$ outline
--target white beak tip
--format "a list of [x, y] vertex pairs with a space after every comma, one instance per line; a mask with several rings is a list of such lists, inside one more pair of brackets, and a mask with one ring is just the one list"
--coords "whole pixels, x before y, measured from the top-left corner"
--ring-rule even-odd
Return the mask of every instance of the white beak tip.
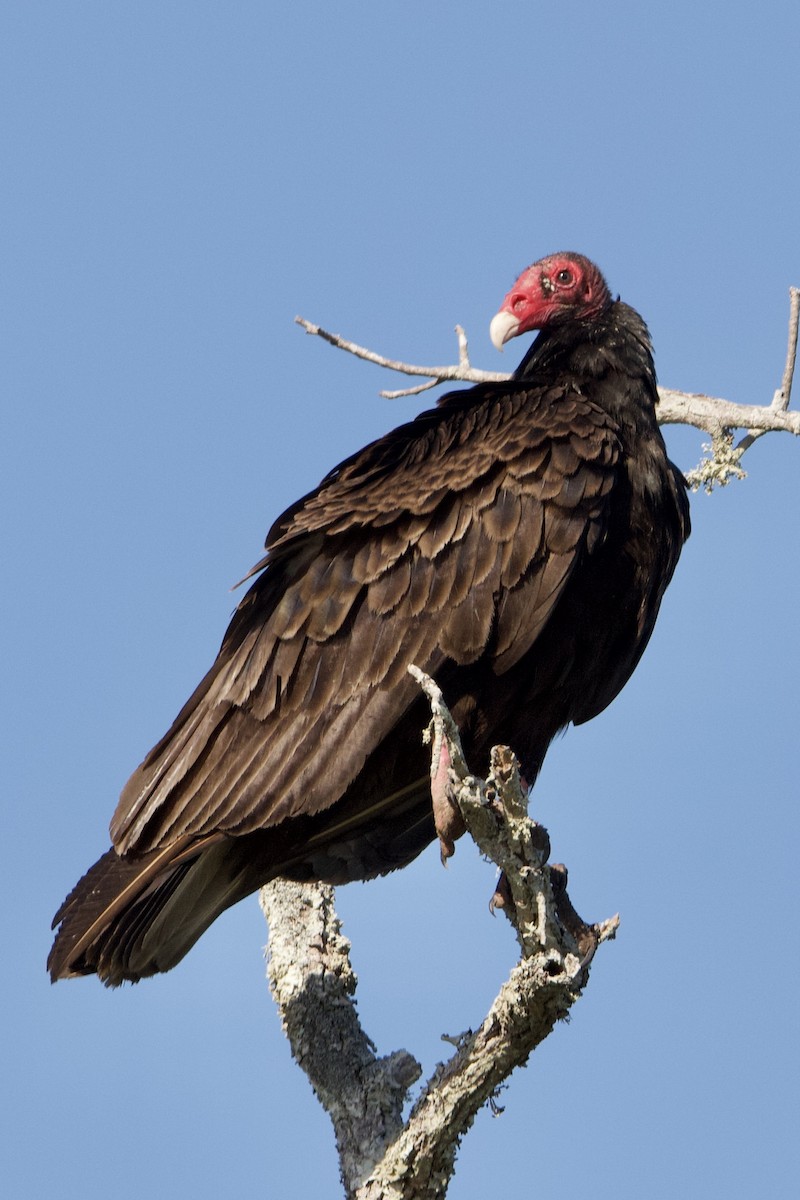
[[496, 349], [502, 352], [502, 346], [517, 334], [519, 327], [519, 320], [506, 310], [501, 310], [492, 319], [489, 330], [491, 340]]

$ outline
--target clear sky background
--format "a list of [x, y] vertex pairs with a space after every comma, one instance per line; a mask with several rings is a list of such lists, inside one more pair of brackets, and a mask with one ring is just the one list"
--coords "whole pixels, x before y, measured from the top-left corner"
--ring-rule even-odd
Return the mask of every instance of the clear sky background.
[[[476, 366], [513, 368], [525, 346], [497, 358], [487, 325], [520, 268], [563, 247], [586, 252], [649, 322], [664, 385], [767, 404], [784, 368], [789, 285], [800, 285], [797, 89], [800, 13], [796, 2], [420, 3], [32, 3], [4, 4], [0, 22], [2, 158], [3, 815], [3, 1139], [8, 1138], [0, 1190], [10, 1198], [337, 1197], [337, 1169], [329, 1123], [291, 1060], [264, 979], [264, 928], [255, 897], [224, 916], [173, 973], [112, 993], [91, 978], [50, 988], [44, 969], [53, 910], [107, 843], [107, 823], [122, 785], [211, 663], [236, 600], [228, 589], [257, 559], [270, 521], [341, 458], [431, 401], [379, 399], [378, 388], [402, 384], [303, 335], [291, 322], [299, 312], [380, 351], [416, 362], [453, 361], [455, 322], [466, 325]], [[622, 912], [620, 937], [597, 956], [588, 993], [502, 1096], [503, 1116], [482, 1112], [461, 1151], [452, 1200], [572, 1191], [604, 1200], [793, 1195], [798, 1173], [797, 736], [800, 444], [771, 434], [747, 455], [748, 480], [693, 502], [694, 529], [643, 664], [612, 708], [554, 746], [532, 803], [571, 873], [572, 899], [589, 920]], [[338, 893], [360, 980], [360, 1014], [383, 1054], [404, 1045], [430, 1070], [447, 1049], [438, 1036], [476, 1026], [516, 957], [509, 926], [486, 912], [494, 873], [464, 841], [445, 872], [433, 848], [401, 875]], [[701, 434], [668, 430], [671, 454], [686, 469], [700, 458]]]

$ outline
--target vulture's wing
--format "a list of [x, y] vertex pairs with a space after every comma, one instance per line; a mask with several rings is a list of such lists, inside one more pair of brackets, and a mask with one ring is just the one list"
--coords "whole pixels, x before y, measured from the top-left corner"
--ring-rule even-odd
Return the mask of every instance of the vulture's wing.
[[217, 659], [170, 729], [126, 785], [110, 828], [117, 852], [139, 854], [213, 833], [245, 834], [299, 815], [318, 813], [337, 801], [418, 697], [418, 689], [405, 670], [412, 662], [434, 675], [446, 660], [465, 666], [485, 655], [496, 673], [507, 671], [531, 646], [550, 615], [574, 566], [603, 538], [620, 445], [611, 419], [569, 386], [533, 389], [520, 383], [461, 392], [347, 460], [273, 526], [258, 577], [236, 611]]

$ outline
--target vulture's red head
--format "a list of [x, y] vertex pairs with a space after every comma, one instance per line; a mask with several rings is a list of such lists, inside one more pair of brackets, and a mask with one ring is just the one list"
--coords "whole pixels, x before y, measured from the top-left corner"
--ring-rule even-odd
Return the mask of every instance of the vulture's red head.
[[513, 337], [532, 330], [540, 330], [572, 320], [595, 317], [606, 308], [612, 298], [601, 271], [589, 260], [578, 253], [564, 252], [551, 255], [533, 264], [522, 273], [506, 296], [500, 309], [491, 322], [490, 337], [497, 350]]

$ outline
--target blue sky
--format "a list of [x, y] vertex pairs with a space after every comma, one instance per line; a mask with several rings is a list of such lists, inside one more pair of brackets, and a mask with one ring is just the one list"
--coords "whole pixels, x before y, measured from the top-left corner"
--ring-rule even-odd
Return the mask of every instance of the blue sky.
[[[305, 1081], [292, 1066], [263, 977], [264, 928], [255, 898], [226, 914], [174, 973], [112, 994], [90, 979], [50, 988], [44, 969], [52, 911], [104, 847], [117, 792], [211, 662], [235, 601], [228, 588], [256, 561], [272, 518], [347, 454], [424, 406], [425, 400], [381, 401], [376, 392], [396, 382], [304, 335], [291, 323], [297, 312], [394, 356], [427, 363], [453, 360], [455, 322], [467, 326], [475, 364], [499, 369], [487, 324], [520, 268], [553, 249], [587, 252], [651, 325], [663, 384], [765, 404], [781, 378], [790, 284], [800, 285], [796, 80], [800, 17], [795, 3], [536, 3], [154, 4], [91, 3], [6, 5], [0, 18], [2, 293], [5, 825], [2, 847], [7, 1195], [21, 1197], [314, 1197], [338, 1195], [332, 1134]], [[599, 1199], [790, 1195], [797, 1177], [798, 968], [792, 933], [796, 896], [799, 445], [775, 434], [751, 450], [746, 482], [693, 502], [694, 529], [646, 656], [628, 688], [605, 714], [555, 745], [533, 799], [587, 919], [622, 912], [620, 937], [597, 957], [587, 995], [504, 1094], [502, 1117], [481, 1113], [461, 1152], [453, 1200], [503, 1193], [526, 1179], [544, 1194], [575, 1183]], [[360, 1014], [382, 1053], [404, 1045], [431, 1069], [445, 1049], [438, 1036], [476, 1025], [515, 958], [510, 929], [487, 914], [493, 872], [464, 841], [446, 872], [433, 849], [402, 874], [338, 894], [360, 979]], [[668, 430], [671, 453], [687, 469], [699, 459], [701, 434]]]

